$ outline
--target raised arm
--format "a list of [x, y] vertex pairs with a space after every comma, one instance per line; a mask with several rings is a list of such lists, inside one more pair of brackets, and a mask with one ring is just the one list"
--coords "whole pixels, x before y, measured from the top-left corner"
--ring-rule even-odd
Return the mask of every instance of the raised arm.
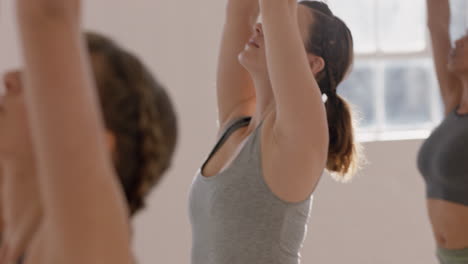
[[242, 116], [248, 116], [253, 115], [255, 108], [255, 90], [250, 75], [239, 62], [238, 58], [239, 54], [244, 48], [252, 33], [259, 14], [259, 7], [258, 0], [228, 0], [226, 11], [226, 18], [223, 30], [221, 45], [218, 62], [217, 79], [217, 84], [218, 109], [220, 129], [223, 130], [224, 126], [232, 119]]
[[5, 215], [4, 196], [4, 170], [0, 162], [0, 244], [2, 244], [2, 241], [4, 241], [5, 223]]
[[260, 7], [263, 20], [267, 65], [276, 105], [276, 113], [270, 129], [270, 138], [273, 142], [273, 149], [267, 154], [279, 165], [264, 169], [271, 170], [269, 181], [274, 192], [284, 200], [295, 202], [304, 200], [315, 187], [324, 169], [327, 159], [329, 139], [326, 112], [321, 97], [321, 93], [312, 71], [298, 25], [298, 9], [296, 0], [260, 0]]
[[450, 9], [449, 0], [427, 0], [427, 13], [428, 21], [427, 21], [432, 43], [433, 57], [434, 62], [441, 93], [443, 100], [446, 114], [452, 111], [459, 103], [461, 96], [461, 83], [448, 69], [448, 57], [452, 47], [450, 39], [450, 32], [449, 28], [450, 24]]
[[128, 214], [124, 202], [104, 139], [105, 130], [101, 119], [96, 92], [80, 28], [80, 0], [17, 0], [18, 21], [25, 64], [25, 94], [36, 159], [38, 163], [38, 177], [45, 218], [40, 231], [40, 243], [36, 244], [43, 250], [31, 249], [31, 256], [43, 256], [35, 263], [65, 263], [69, 264], [98, 263], [131, 263], [129, 240]]
[[263, 20], [267, 60], [267, 65], [277, 107], [276, 112], [275, 135], [283, 140], [292, 142], [306, 138], [315, 142], [318, 150], [327, 152], [328, 132], [325, 108], [321, 98], [321, 92], [310, 67], [304, 45], [298, 25], [297, 10], [297, 2], [293, 0], [260, 0]]

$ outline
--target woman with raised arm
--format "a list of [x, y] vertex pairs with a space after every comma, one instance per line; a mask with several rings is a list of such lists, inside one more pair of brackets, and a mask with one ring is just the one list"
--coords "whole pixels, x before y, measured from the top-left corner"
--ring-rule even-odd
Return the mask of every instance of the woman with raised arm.
[[12, 71], [3, 76], [7, 94], [1, 97], [0, 112], [0, 158], [5, 180], [3, 185], [5, 225], [0, 263], [68, 263], [134, 263], [130, 247], [129, 217], [144, 207], [144, 198], [169, 167], [176, 140], [176, 126], [174, 110], [166, 93], [137, 58], [106, 38], [96, 34], [81, 34], [80, 0], [17, 0], [18, 21], [25, 64], [25, 71]]
[[[326, 4], [318, 1], [304, 1], [299, 4], [294, 0], [228, 0], [218, 68], [217, 85], [220, 131], [218, 142], [194, 180], [190, 197], [190, 214], [193, 231], [192, 264], [273, 263], [291, 264], [299, 262], [299, 252], [305, 236], [312, 194], [325, 168], [342, 180], [348, 180], [355, 167], [357, 159], [350, 111], [347, 104], [336, 92], [338, 84], [343, 80], [353, 61], [353, 43], [351, 33], [343, 21], [334, 16]], [[264, 24], [255, 24], [260, 12]]]
[[418, 161], [419, 168], [426, 181], [427, 189], [427, 205], [436, 241], [439, 247], [438, 256], [442, 264], [468, 263], [468, 165], [467, 161], [468, 153], [468, 34], [456, 41], [454, 47], [452, 47], [449, 34], [450, 16], [450, 9], [449, 0], [427, 0], [428, 20], [428, 25], [431, 37], [435, 67], [445, 110], [445, 119], [424, 143], [420, 151]]

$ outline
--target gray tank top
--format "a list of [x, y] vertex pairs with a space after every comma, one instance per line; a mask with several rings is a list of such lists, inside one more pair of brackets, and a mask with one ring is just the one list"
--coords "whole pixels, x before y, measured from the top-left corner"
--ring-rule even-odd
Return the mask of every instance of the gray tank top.
[[[190, 218], [193, 232], [192, 259], [192, 264], [300, 264], [300, 252], [307, 230], [307, 224], [312, 201], [312, 197], [302, 202], [296, 203], [288, 203], [275, 196], [264, 181], [261, 163], [260, 133], [261, 129], [261, 124], [249, 137], [238, 155], [229, 167], [212, 177], [204, 177], [201, 172], [204, 166], [198, 172], [194, 180], [190, 194]], [[233, 123], [222, 136], [207, 160], [211, 158], [234, 131], [249, 124], [251, 118], [244, 118]]]
[[427, 196], [434, 199], [440, 199], [461, 204], [468, 206], [468, 115], [461, 115], [457, 114], [457, 109], [449, 114], [441, 124], [433, 132], [420, 149], [418, 160], [418, 167], [426, 182]]

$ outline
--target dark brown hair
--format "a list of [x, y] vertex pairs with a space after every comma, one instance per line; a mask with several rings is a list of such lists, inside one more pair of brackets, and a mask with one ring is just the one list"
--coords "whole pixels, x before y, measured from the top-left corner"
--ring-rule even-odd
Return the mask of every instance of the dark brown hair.
[[327, 169], [338, 177], [337, 178], [344, 181], [349, 180], [352, 175], [358, 166], [358, 146], [355, 141], [352, 117], [350, 107], [346, 101], [337, 94], [337, 87], [342, 82], [349, 70], [353, 62], [354, 56], [352, 35], [349, 29], [343, 21], [332, 13], [327, 4], [317, 1], [304, 1], [299, 3], [310, 8], [313, 14], [313, 22], [310, 27], [309, 32], [309, 38], [306, 44], [306, 52], [322, 57], [325, 63], [324, 69], [317, 74], [316, 78], [322, 93], [327, 95], [326, 108], [329, 130], [330, 141], [327, 164]]
[[86, 39], [88, 50], [90, 54], [102, 111], [106, 127], [115, 136], [114, 164], [128, 203], [130, 214], [133, 215], [144, 206], [144, 199], [150, 191], [160, 180], [164, 173], [170, 166], [176, 143], [177, 134], [176, 115], [172, 104], [165, 90], [152, 76], [143, 64], [133, 55], [118, 46], [111, 40], [101, 35], [94, 33], [86, 33]]

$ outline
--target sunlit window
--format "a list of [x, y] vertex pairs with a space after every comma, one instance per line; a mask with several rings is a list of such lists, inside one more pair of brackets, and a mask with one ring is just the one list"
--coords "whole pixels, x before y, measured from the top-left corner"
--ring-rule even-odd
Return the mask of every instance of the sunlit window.
[[[359, 135], [363, 140], [400, 139], [416, 138], [426, 136], [431, 129], [438, 124], [443, 117], [441, 102], [431, 55], [429, 36], [426, 26], [426, 0], [327, 0], [333, 12], [346, 22], [352, 31], [355, 43], [356, 60], [351, 74], [338, 90], [353, 106], [360, 120], [359, 125]], [[451, 36], [454, 41], [465, 33], [467, 4], [465, 0], [451, 0], [452, 14]]]

